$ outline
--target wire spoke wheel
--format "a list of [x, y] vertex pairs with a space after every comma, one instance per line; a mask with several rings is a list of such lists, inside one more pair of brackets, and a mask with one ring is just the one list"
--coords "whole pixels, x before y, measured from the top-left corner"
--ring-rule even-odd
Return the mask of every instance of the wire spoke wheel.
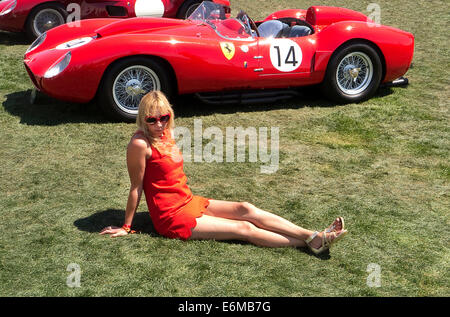
[[112, 87], [112, 92], [113, 98], [117, 106], [124, 112], [129, 114], [136, 115], [138, 111], [139, 104], [143, 96], [149, 92], [155, 90], [161, 90], [161, 84], [159, 78], [155, 72], [146, 66], [140, 65], [135, 65], [126, 68], [117, 75]]
[[372, 81], [374, 70], [372, 62], [369, 56], [362, 52], [353, 52], [348, 54], [342, 59], [338, 65], [336, 73], [336, 82], [339, 89], [344, 93], [348, 95], [357, 95], [366, 90]]
[[51, 8], [45, 8], [37, 13], [34, 18], [33, 23], [33, 27], [35, 32], [38, 36], [47, 31], [57, 26], [61, 25], [65, 23], [64, 17], [57, 9]]
[[351, 43], [344, 44], [335, 51], [329, 61], [324, 79], [321, 85], [322, 92], [330, 99], [339, 103], [350, 103], [361, 102], [368, 99], [374, 95], [378, 89], [382, 81], [383, 71], [383, 65], [382, 54], [373, 44], [352, 41]]

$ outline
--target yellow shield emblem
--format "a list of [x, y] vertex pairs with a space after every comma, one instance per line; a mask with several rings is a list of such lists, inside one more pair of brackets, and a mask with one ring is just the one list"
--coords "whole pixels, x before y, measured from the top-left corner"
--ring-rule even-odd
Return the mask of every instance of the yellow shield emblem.
[[220, 45], [223, 53], [225, 57], [229, 60], [230, 60], [234, 57], [235, 51], [235, 47], [233, 43], [227, 42], [221, 42]]

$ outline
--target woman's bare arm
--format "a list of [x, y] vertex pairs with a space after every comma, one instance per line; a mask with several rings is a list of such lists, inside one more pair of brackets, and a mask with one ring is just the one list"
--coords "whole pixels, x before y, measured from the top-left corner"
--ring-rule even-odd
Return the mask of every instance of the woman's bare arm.
[[[139, 204], [142, 194], [146, 160], [149, 155], [151, 155], [150, 149], [147, 142], [140, 138], [133, 138], [128, 145], [127, 150], [127, 165], [130, 181], [130, 188], [125, 213], [124, 225], [131, 225], [133, 219]], [[103, 229], [100, 233], [103, 234], [111, 234], [112, 238], [128, 234], [124, 229], [110, 226]]]

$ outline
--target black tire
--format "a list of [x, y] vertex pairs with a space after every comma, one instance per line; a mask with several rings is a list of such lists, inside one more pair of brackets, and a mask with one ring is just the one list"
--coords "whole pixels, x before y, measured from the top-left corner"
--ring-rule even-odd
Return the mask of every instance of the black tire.
[[176, 17], [180, 19], [184, 19], [188, 18], [191, 13], [204, 1], [202, 0], [189, 0], [185, 1], [178, 11]]
[[[329, 62], [324, 80], [321, 86], [322, 92], [332, 100], [341, 103], [361, 102], [371, 97], [378, 90], [382, 77], [382, 63], [378, 52], [370, 45], [363, 43], [354, 43], [343, 46], [334, 53]], [[347, 61], [351, 63], [346, 65]]]
[[[45, 3], [32, 9], [30, 13], [27, 18], [25, 25], [25, 29], [26, 33], [30, 40], [34, 40], [44, 32], [50, 29], [55, 27], [66, 23], [68, 14], [60, 4], [54, 3]], [[47, 14], [50, 18], [51, 23], [41, 24], [41, 18], [45, 15], [43, 14]]]
[[[172, 96], [173, 88], [170, 83], [170, 76], [166, 68], [162, 63], [155, 59], [142, 57], [131, 57], [119, 61], [111, 65], [107, 70], [104, 75], [98, 91], [98, 100], [102, 109], [111, 119], [128, 122], [135, 122], [137, 115], [139, 103], [145, 94], [153, 90], [159, 90], [163, 92], [169, 100]], [[133, 72], [141, 71], [140, 78], [129, 78], [129, 75], [133, 76]], [[144, 77], [144, 81], [139, 79]]]

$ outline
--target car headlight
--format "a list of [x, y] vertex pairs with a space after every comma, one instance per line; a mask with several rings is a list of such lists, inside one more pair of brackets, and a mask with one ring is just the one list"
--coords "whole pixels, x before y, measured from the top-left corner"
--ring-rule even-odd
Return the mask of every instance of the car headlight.
[[60, 59], [47, 70], [44, 76], [44, 78], [51, 78], [58, 75], [59, 74], [69, 65], [71, 58], [71, 52], [69, 51]]
[[27, 50], [25, 54], [26, 54], [32, 51], [37, 48], [37, 47], [43, 43], [46, 37], [46, 32], [44, 32], [33, 42]]
[[80, 38], [58, 45], [56, 48], [56, 49], [61, 50], [70, 49], [82, 46], [87, 44], [92, 41], [95, 37], [82, 37], [84, 38]]
[[0, 13], [0, 16], [5, 15], [9, 13], [14, 10], [17, 4], [17, 0], [9, 0], [11, 1], [7, 4], [6, 5]]

